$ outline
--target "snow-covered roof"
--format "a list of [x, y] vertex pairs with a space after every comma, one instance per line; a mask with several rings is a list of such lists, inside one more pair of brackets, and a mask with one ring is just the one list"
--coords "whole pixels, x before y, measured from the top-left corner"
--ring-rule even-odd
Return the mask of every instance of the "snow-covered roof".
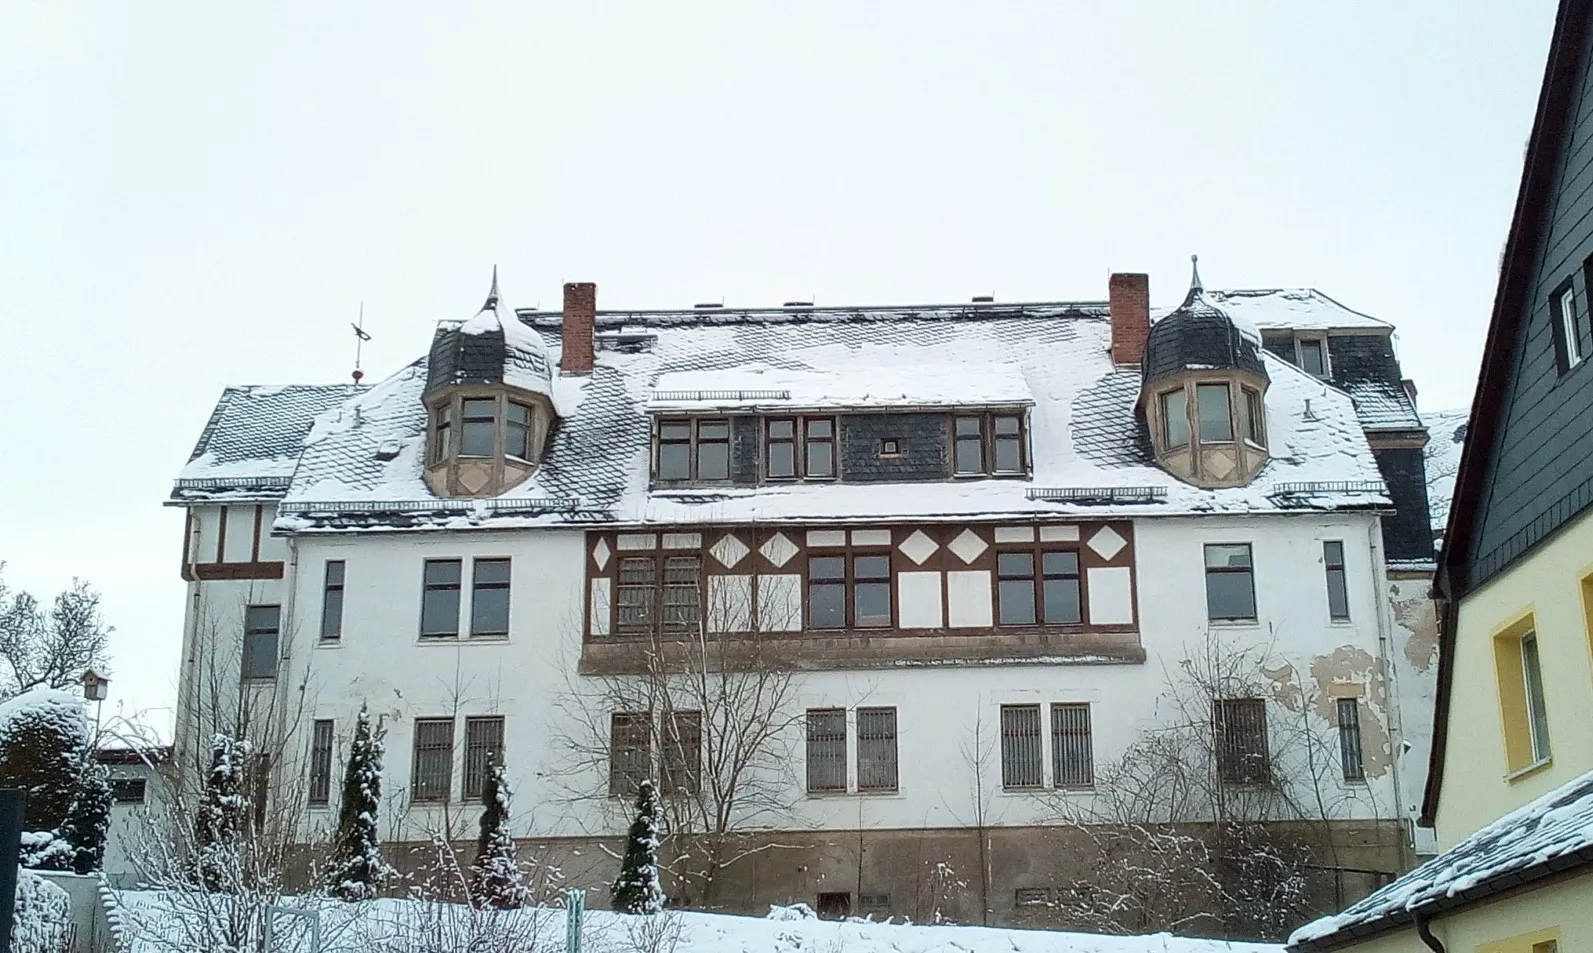
[[1264, 331], [1288, 329], [1309, 330], [1336, 330], [1391, 331], [1393, 325], [1350, 309], [1315, 289], [1297, 288], [1293, 289], [1244, 289], [1207, 291], [1210, 301], [1224, 310], [1237, 322], [1247, 322]]
[[1290, 951], [1328, 950], [1354, 939], [1409, 926], [1414, 914], [1432, 914], [1476, 902], [1505, 888], [1514, 888], [1574, 867], [1593, 866], [1593, 771], [1492, 822], [1453, 847], [1338, 914], [1322, 918], [1297, 929], [1289, 939]]
[[[420, 398], [428, 377], [425, 358], [320, 415], [309, 435], [276, 524], [283, 531], [591, 523], [658, 524], [718, 522], [868, 520], [1132, 514], [1241, 513], [1388, 506], [1380, 476], [1348, 396], [1268, 355], [1267, 419], [1272, 459], [1252, 486], [1207, 491], [1184, 484], [1154, 465], [1137, 411], [1140, 375], [1112, 365], [1105, 306], [1065, 304], [599, 313], [597, 363], [589, 378], [563, 378], [565, 415], [536, 474], [507, 497], [486, 501], [439, 500], [422, 480], [425, 416]], [[923, 374], [923, 396], [977, 403], [1032, 401], [1033, 479], [911, 483], [733, 486], [656, 490], [649, 488], [650, 411], [658, 392], [774, 374], [808, 393], [825, 382], [844, 395], [865, 395]], [[559, 349], [560, 315], [526, 312], [520, 317], [543, 335], [552, 353]], [[1080, 490], [1115, 491], [1139, 502], [1092, 503], [1058, 498]]]
[[280, 497], [286, 490], [302, 449], [302, 441], [318, 414], [342, 402], [360, 390], [353, 385], [240, 386], [225, 389], [174, 487], [173, 500], [221, 499], [255, 499]]
[[1425, 449], [1427, 484], [1432, 529], [1441, 533], [1446, 528], [1462, 451], [1464, 447], [1470, 414], [1470, 409], [1458, 409], [1421, 414], [1423, 421], [1429, 429], [1430, 439]]
[[1032, 405], [1035, 399], [1026, 384], [1021, 365], [1012, 362], [983, 365], [967, 362], [905, 367], [881, 366], [862, 376], [835, 369], [796, 370], [759, 362], [732, 368], [664, 372], [657, 377], [647, 403], [648, 410], [673, 411], [720, 409], [754, 409], [766, 411], [817, 409], [894, 409]]

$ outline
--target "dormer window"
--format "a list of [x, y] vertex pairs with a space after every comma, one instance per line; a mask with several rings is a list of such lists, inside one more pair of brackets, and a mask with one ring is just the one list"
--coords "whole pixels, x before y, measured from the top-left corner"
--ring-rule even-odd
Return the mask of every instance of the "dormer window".
[[660, 421], [655, 471], [659, 482], [724, 481], [729, 479], [729, 421], [725, 419], [676, 419]]
[[1188, 419], [1188, 393], [1182, 388], [1161, 394], [1160, 398], [1162, 418], [1163, 445], [1165, 449], [1175, 449], [1188, 445], [1190, 435]]
[[1328, 364], [1326, 344], [1324, 338], [1301, 338], [1296, 341], [1297, 347], [1298, 365], [1301, 369], [1314, 376], [1324, 378], [1328, 376]]
[[1233, 441], [1233, 432], [1228, 383], [1204, 383], [1197, 385], [1198, 418], [1201, 443], [1220, 443]]
[[532, 409], [526, 405], [510, 401], [507, 406], [507, 411], [505, 431], [506, 435], [506, 455], [523, 460], [531, 460], [533, 451], [532, 436]]
[[1250, 387], [1243, 387], [1244, 413], [1241, 417], [1244, 439], [1252, 445], [1264, 448], [1266, 442], [1264, 406], [1260, 392]]
[[460, 454], [464, 456], [485, 457], [492, 455], [495, 433], [497, 400], [490, 399], [465, 399], [462, 403], [462, 421]]
[[954, 472], [955, 476], [1002, 475], [1019, 475], [1025, 472], [1022, 417], [1018, 414], [989, 412], [975, 415], [959, 415], [954, 418]]

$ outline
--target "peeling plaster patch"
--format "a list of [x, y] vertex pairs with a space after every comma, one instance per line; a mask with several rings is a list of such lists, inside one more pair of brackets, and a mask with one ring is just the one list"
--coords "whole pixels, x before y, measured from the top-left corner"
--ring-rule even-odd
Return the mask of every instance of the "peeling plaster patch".
[[1286, 661], [1280, 661], [1276, 666], [1269, 666], [1265, 664], [1260, 665], [1262, 673], [1271, 683], [1270, 694], [1274, 701], [1292, 712], [1300, 712], [1302, 705], [1302, 691], [1297, 679], [1294, 667]]
[[1428, 595], [1426, 584], [1421, 584], [1412, 595], [1406, 595], [1398, 585], [1391, 586], [1392, 604], [1395, 622], [1407, 634], [1403, 646], [1403, 655], [1417, 671], [1427, 671], [1437, 659], [1438, 649], [1438, 630], [1435, 605]]
[[1374, 657], [1359, 646], [1343, 645], [1329, 654], [1315, 657], [1310, 665], [1313, 685], [1313, 711], [1329, 725], [1338, 725], [1337, 698], [1345, 694], [1342, 685], [1353, 684], [1365, 686], [1365, 693], [1361, 700], [1364, 710], [1360, 723], [1364, 770], [1368, 779], [1381, 777], [1392, 768], [1393, 754], [1385, 709], [1388, 691]]

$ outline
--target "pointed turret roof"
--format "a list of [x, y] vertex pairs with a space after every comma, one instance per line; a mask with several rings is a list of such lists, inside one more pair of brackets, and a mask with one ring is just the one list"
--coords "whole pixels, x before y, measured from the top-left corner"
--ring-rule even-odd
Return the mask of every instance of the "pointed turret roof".
[[1142, 366], [1143, 378], [1148, 381], [1190, 370], [1243, 370], [1268, 379], [1260, 353], [1260, 343], [1254, 336], [1241, 330], [1227, 313], [1206, 299], [1203, 284], [1198, 271], [1198, 256], [1191, 255], [1192, 271], [1190, 287], [1183, 304], [1152, 325]]
[[520, 321], [512, 309], [504, 305], [495, 265], [488, 295], [479, 311], [463, 323], [443, 322], [435, 334], [428, 367], [427, 390], [454, 384], [503, 384], [552, 397], [552, 362], [540, 335]]

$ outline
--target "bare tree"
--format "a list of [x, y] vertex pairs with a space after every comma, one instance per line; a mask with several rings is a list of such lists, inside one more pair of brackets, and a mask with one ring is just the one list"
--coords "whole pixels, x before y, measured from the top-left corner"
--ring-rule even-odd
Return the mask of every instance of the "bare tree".
[[[605, 814], [618, 819], [640, 780], [656, 777], [663, 800], [666, 828], [664, 863], [682, 902], [712, 906], [716, 901], [715, 885], [725, 870], [754, 854], [781, 846], [759, 836], [792, 819], [797, 798], [793, 766], [800, 721], [791, 662], [780, 633], [792, 627], [784, 614], [801, 611], [792, 599], [769, 599], [755, 607], [751, 588], [739, 593], [728, 586], [711, 593], [708, 609], [669, 607], [674, 616], [645, 614], [621, 636], [629, 653], [628, 675], [572, 676], [560, 704], [566, 710], [564, 745], [572, 760], [565, 792], [571, 802], [601, 803]], [[617, 727], [628, 733], [624, 750], [614, 750], [611, 736]]]
[[70, 587], [57, 595], [47, 610], [30, 593], [10, 590], [0, 578], [0, 662], [5, 670], [0, 679], [0, 694], [11, 696], [38, 686], [68, 690], [79, 685], [85, 669], [105, 667], [108, 640], [113, 629], [105, 624], [100, 610], [100, 595], [86, 582], [75, 577]]

